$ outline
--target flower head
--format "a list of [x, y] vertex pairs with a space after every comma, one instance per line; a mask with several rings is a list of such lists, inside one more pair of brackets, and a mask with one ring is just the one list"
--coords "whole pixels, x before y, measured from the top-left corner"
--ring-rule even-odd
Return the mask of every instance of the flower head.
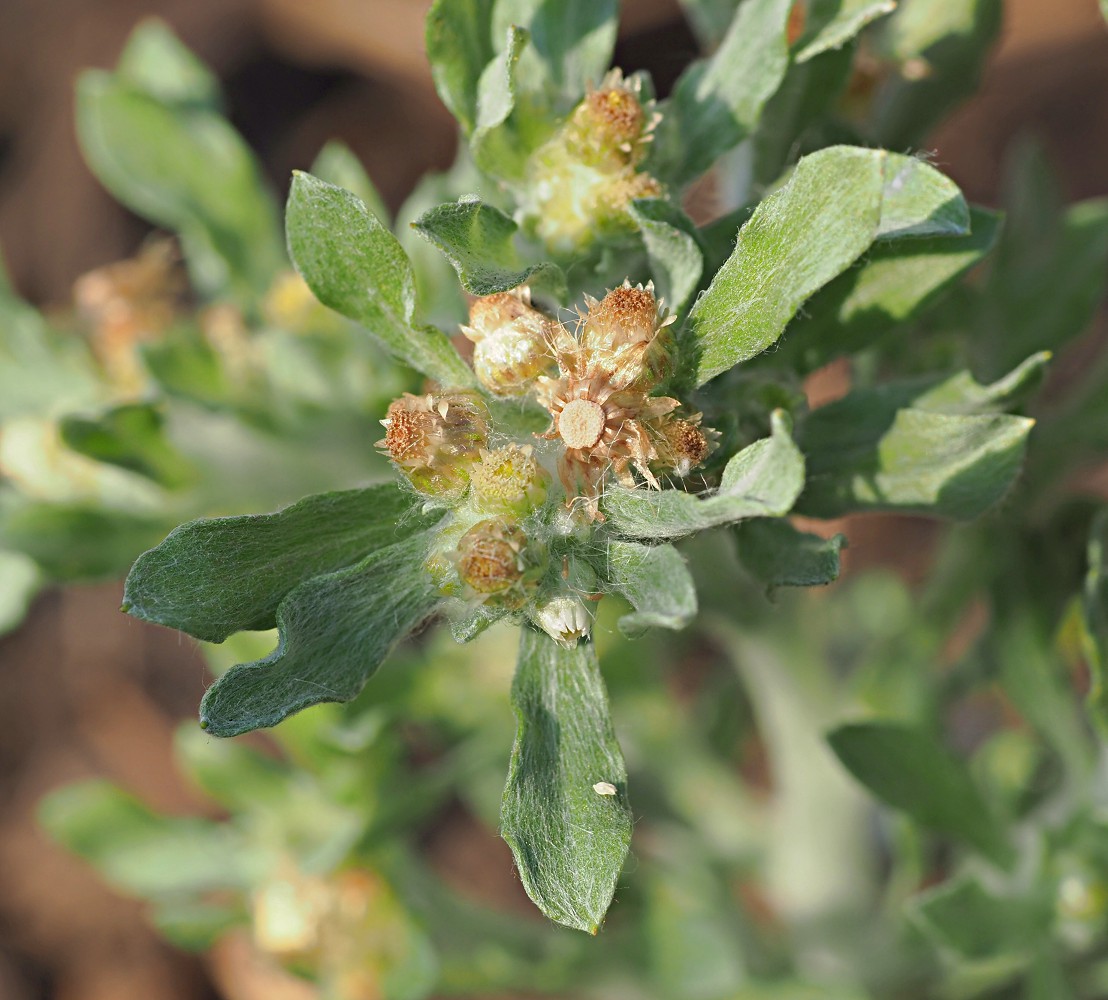
[[524, 516], [541, 507], [547, 497], [549, 476], [536, 459], [531, 445], [510, 444], [490, 451], [482, 450], [480, 461], [470, 467], [471, 499], [474, 507], [483, 512], [509, 515]]
[[526, 392], [536, 377], [548, 371], [554, 363], [547, 349], [547, 328], [552, 321], [540, 311], [532, 307], [529, 287], [524, 287], [477, 298], [471, 303], [469, 324], [461, 327], [464, 335], [474, 343], [473, 366], [478, 379], [485, 388], [498, 396], [514, 396]]

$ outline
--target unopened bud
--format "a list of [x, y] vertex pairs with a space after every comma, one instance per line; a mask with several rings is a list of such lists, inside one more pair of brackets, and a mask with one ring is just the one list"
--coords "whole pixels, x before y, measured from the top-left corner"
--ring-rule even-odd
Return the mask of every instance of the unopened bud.
[[601, 356], [608, 354], [611, 358], [604, 366], [610, 370], [612, 383], [621, 388], [632, 387], [646, 389], [655, 386], [670, 373], [672, 366], [673, 338], [669, 328], [676, 317], [668, 316], [654, 294], [653, 284], [632, 286], [626, 280], [623, 285], [608, 292], [602, 300], [588, 299], [589, 307], [582, 324], [581, 339], [582, 347]]
[[639, 80], [625, 81], [620, 71], [616, 68], [606, 76], [597, 90], [590, 90], [571, 115], [566, 134], [567, 147], [582, 161], [594, 166], [616, 170], [624, 166], [638, 164], [643, 159], [656, 119], [652, 110], [643, 105]]
[[589, 637], [592, 621], [591, 616], [583, 601], [575, 595], [559, 594], [539, 603], [530, 613], [535, 624], [560, 644], [570, 647], [576, 646], [578, 639]]
[[471, 305], [469, 326], [462, 326], [462, 332], [474, 343], [473, 368], [481, 384], [495, 394], [505, 396], [519, 395], [527, 391], [536, 378], [551, 369], [554, 361], [548, 349], [546, 332], [550, 319], [531, 306], [530, 291], [524, 288], [477, 298]]
[[701, 465], [711, 452], [713, 442], [699, 426], [699, 415], [692, 421], [680, 419], [673, 420], [664, 425], [665, 447], [663, 451], [663, 463], [673, 470], [680, 477], [686, 477], [691, 470]]
[[525, 516], [541, 507], [547, 496], [549, 476], [536, 460], [530, 445], [522, 446], [511, 444], [494, 450], [482, 452], [480, 461], [470, 468], [470, 478], [473, 504], [476, 508], [487, 513]]
[[495, 596], [504, 597], [524, 579], [523, 551], [527, 541], [517, 526], [500, 519], [490, 519], [477, 523], [461, 537], [457, 549], [457, 570], [462, 583], [482, 600]]

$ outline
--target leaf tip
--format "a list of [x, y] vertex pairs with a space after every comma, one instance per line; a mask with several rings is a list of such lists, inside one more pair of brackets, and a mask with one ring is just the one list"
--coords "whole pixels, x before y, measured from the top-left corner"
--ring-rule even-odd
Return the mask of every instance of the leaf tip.
[[201, 730], [207, 730], [210, 725], [210, 720], [205, 717], [201, 717], [199, 721], [199, 726]]
[[119, 609], [121, 613], [128, 614], [131, 612], [134, 606], [132, 602], [128, 599], [124, 599], [121, 604]]

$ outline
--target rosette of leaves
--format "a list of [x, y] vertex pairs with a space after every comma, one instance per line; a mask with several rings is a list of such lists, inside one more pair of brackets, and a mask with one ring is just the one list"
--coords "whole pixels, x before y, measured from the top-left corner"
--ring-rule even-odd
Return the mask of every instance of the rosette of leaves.
[[[785, 335], [824, 359], [857, 351], [916, 317], [988, 250], [995, 232], [992, 215], [969, 210], [957, 188], [933, 167], [909, 156], [839, 145], [803, 158], [788, 180], [730, 230], [733, 246], [718, 268], [702, 277], [703, 259], [679, 306], [678, 358], [671, 389], [704, 412], [709, 426], [726, 427], [707, 491], [611, 487], [601, 499], [604, 521], [575, 542], [597, 574], [598, 589], [632, 604], [624, 628], [681, 627], [696, 613], [695, 591], [674, 540], [705, 530], [735, 525], [741, 557], [770, 587], [827, 582], [836, 576], [838, 544], [795, 531], [782, 517], [794, 509], [814, 517], [836, 517], [854, 510], [897, 510], [961, 519], [976, 517], [1005, 494], [1018, 472], [1031, 421], [1008, 414], [1042, 366], [1033, 359], [990, 386], [961, 372], [860, 386], [836, 403], [808, 412], [797, 389], [801, 363], [746, 365]], [[434, 615], [442, 598], [423, 567], [443, 515], [395, 485], [312, 496], [276, 514], [194, 521], [139, 559], [128, 578], [125, 608], [133, 614], [217, 643], [237, 631], [279, 627], [279, 645], [269, 656], [231, 668], [204, 696], [200, 719], [211, 734], [227, 736], [270, 725], [313, 703], [354, 698], [394, 645]], [[623, 766], [592, 644], [562, 644], [525, 625], [513, 695], [519, 726], [503, 803], [502, 832], [513, 849], [524, 885], [542, 910], [558, 922], [596, 932], [610, 901], [630, 842], [631, 816]], [[423, 310], [414, 268], [398, 241], [370, 207], [351, 192], [303, 172], [294, 177], [286, 214], [288, 246], [300, 273], [321, 302], [363, 325], [394, 357], [448, 388], [479, 391], [473, 372]], [[512, 286], [549, 268], [547, 260], [518, 261], [511, 224], [477, 206], [468, 225], [457, 228], [454, 261], [461, 275], [493, 270], [496, 281], [470, 290]], [[522, 441], [537, 425], [528, 408], [489, 400], [502, 424]], [[679, 268], [683, 243], [658, 251], [659, 272]], [[550, 32], [546, 43], [561, 45], [573, 31]], [[556, 284], [548, 305], [559, 305]]]

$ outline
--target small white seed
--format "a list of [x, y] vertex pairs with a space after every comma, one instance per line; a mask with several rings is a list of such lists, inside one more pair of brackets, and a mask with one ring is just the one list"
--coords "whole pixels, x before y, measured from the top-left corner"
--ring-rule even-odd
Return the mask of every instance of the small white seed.
[[616, 796], [619, 790], [611, 783], [604, 781], [599, 781], [592, 786], [595, 793], [604, 796]]

